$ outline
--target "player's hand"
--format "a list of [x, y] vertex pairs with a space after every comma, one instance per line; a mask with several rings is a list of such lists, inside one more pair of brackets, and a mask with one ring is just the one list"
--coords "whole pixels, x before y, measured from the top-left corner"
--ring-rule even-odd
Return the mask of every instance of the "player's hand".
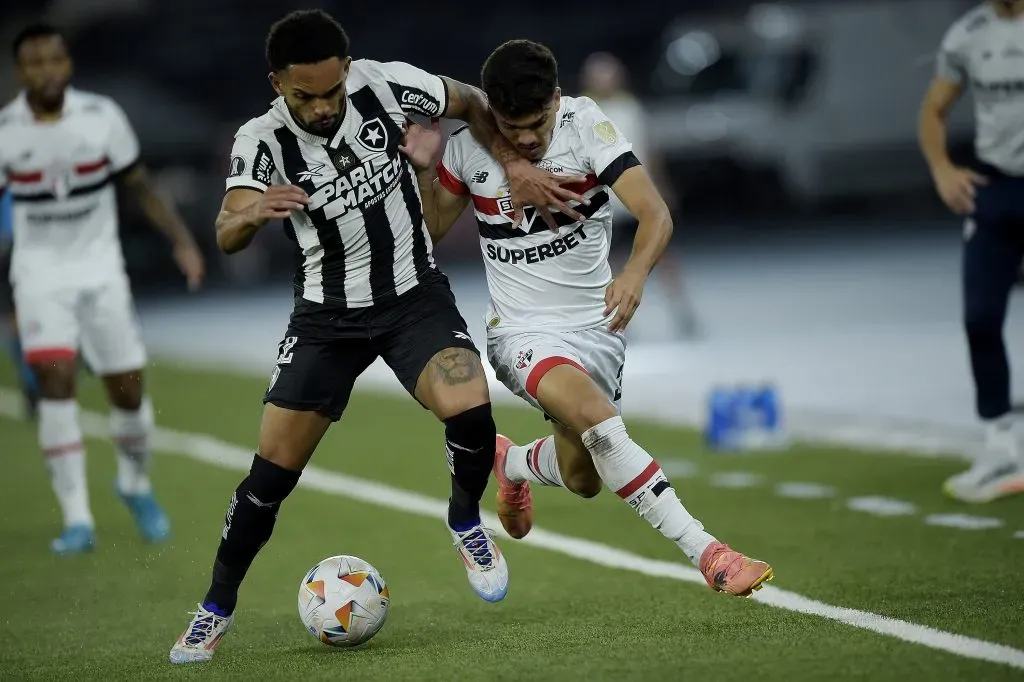
[[189, 291], [195, 291], [201, 286], [205, 273], [204, 257], [198, 248], [194, 243], [174, 245], [173, 256], [180, 270], [185, 276]]
[[303, 189], [294, 185], [271, 185], [262, 195], [248, 210], [251, 221], [256, 224], [262, 224], [272, 219], [282, 219], [289, 218], [292, 211], [303, 210], [309, 202], [309, 197]]
[[405, 130], [402, 141], [398, 148], [400, 152], [406, 155], [416, 171], [422, 171], [431, 167], [436, 156], [441, 147], [441, 137], [439, 119], [431, 119], [429, 129], [414, 122], [409, 121]]
[[510, 189], [510, 197], [514, 210], [514, 218], [513, 227], [518, 227], [524, 218], [524, 206], [532, 205], [543, 220], [552, 231], [557, 231], [558, 227], [548, 207], [552, 207], [576, 221], [583, 221], [586, 217], [567, 205], [567, 201], [574, 200], [589, 206], [589, 201], [562, 185], [577, 184], [587, 181], [585, 177], [551, 173], [535, 166], [526, 159], [519, 159], [508, 164], [505, 169]]
[[614, 309], [615, 315], [609, 324], [609, 330], [613, 332], [623, 331], [631, 320], [641, 301], [644, 287], [646, 280], [646, 275], [627, 269], [611, 282], [606, 291], [605, 296], [606, 308], [603, 315], [608, 316]]
[[950, 165], [933, 170], [933, 176], [937, 192], [944, 203], [955, 213], [962, 215], [974, 213], [975, 205], [976, 187], [987, 184], [988, 179], [969, 169]]

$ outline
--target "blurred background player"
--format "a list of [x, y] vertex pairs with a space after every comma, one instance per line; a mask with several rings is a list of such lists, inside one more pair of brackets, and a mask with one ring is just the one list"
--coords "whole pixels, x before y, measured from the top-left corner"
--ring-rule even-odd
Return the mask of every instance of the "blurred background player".
[[[1024, 43], [1024, 0], [991, 0], [969, 11], [948, 30], [939, 52], [937, 70], [922, 107], [919, 124], [920, 146], [929, 166], [940, 198], [953, 212], [965, 216], [962, 279], [964, 303], [963, 316], [976, 392], [976, 412], [986, 425], [986, 449], [970, 469], [945, 481], [946, 494], [968, 502], [986, 502], [1008, 494], [1024, 491], [1024, 459], [1020, 418], [1011, 413], [1010, 371], [1003, 331], [1011, 292], [1024, 256]], [[951, 108], [968, 88], [973, 96], [976, 124], [975, 147], [977, 162], [975, 169], [954, 164], [947, 151], [945, 121]]]
[[63, 516], [64, 532], [50, 544], [56, 554], [73, 554], [92, 549], [96, 538], [88, 497], [84, 447], [75, 394], [77, 355], [80, 346], [91, 369], [103, 380], [111, 405], [111, 429], [118, 457], [116, 490], [132, 514], [144, 539], [156, 543], [169, 534], [169, 521], [153, 497], [148, 471], [153, 410], [143, 391], [142, 371], [146, 358], [119, 242], [115, 181], [135, 195], [151, 222], [172, 240], [175, 257], [191, 288], [200, 285], [204, 261], [176, 211], [160, 196], [139, 162], [136, 136], [122, 109], [111, 99], [71, 88], [72, 61], [61, 34], [52, 26], [39, 24], [27, 27], [16, 36], [13, 47], [22, 92], [0, 112], [0, 183], [13, 199], [13, 238], [11, 277], [21, 345], [38, 382], [38, 436]]
[[[626, 346], [623, 333], [641, 300], [645, 282], [672, 237], [671, 214], [625, 137], [591, 99], [560, 96], [555, 58], [547, 47], [530, 41], [514, 40], [501, 45], [484, 62], [481, 82], [502, 134], [530, 160], [554, 171], [585, 176], [587, 181], [574, 187], [587, 201], [577, 207], [586, 218], [582, 223], [560, 215], [556, 234], [536, 219], [514, 227], [502, 168], [464, 128], [451, 136], [435, 175], [429, 164], [441, 137], [412, 129], [409, 143], [424, 143], [413, 153], [432, 239], [440, 241], [472, 200], [479, 229], [491, 300], [488, 328], [488, 357], [500, 382], [552, 420], [553, 435], [519, 447], [499, 434], [494, 470], [499, 485], [497, 511], [505, 530], [516, 539], [525, 536], [533, 523], [530, 483], [566, 488], [583, 497], [595, 497], [604, 483], [645, 520], [681, 548], [715, 590], [746, 596], [773, 575], [767, 563], [750, 559], [716, 540], [683, 506], [656, 460], [630, 437], [621, 418], [621, 382]], [[609, 187], [638, 221], [632, 255], [614, 280], [608, 261], [612, 216]]]
[[[632, 145], [635, 154], [643, 164], [672, 214], [678, 209], [677, 195], [666, 172], [657, 148], [649, 143], [647, 114], [643, 106], [628, 87], [628, 75], [625, 65], [615, 56], [606, 52], [597, 52], [588, 56], [583, 63], [580, 78], [583, 95], [592, 98]], [[668, 248], [659, 263], [657, 272], [666, 297], [673, 305], [667, 312], [673, 317], [676, 332], [684, 337], [691, 337], [698, 333], [698, 321], [687, 289], [680, 259]], [[611, 200], [616, 232], [624, 236], [633, 234], [637, 226], [637, 221], [614, 193]]]
[[6, 334], [6, 343], [12, 364], [16, 368], [22, 394], [24, 398], [26, 417], [35, 418], [39, 398], [34, 374], [24, 357], [17, 331], [17, 323], [13, 305], [13, 295], [9, 281], [10, 249], [13, 237], [13, 201], [9, 192], [1, 192], [0, 197], [0, 279], [0, 314], [4, 319], [0, 322], [3, 326], [2, 333]]

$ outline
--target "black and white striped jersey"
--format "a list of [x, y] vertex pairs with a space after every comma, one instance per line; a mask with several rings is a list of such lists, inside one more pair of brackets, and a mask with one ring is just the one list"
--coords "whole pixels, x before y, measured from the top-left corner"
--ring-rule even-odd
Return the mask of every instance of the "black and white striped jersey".
[[226, 188], [250, 188], [262, 191], [273, 184], [293, 184], [305, 190], [311, 201], [303, 211], [294, 211], [284, 227], [297, 244], [304, 259], [295, 276], [295, 287], [305, 300], [351, 308], [367, 307], [387, 302], [408, 291], [435, 268], [430, 238], [423, 220], [420, 195], [412, 166], [398, 150], [406, 114], [442, 117], [447, 109], [447, 91], [443, 79], [402, 62], [353, 61], [346, 83], [347, 101], [342, 124], [331, 140], [308, 132], [297, 126], [282, 97], [274, 101], [267, 113], [244, 124], [235, 135]]

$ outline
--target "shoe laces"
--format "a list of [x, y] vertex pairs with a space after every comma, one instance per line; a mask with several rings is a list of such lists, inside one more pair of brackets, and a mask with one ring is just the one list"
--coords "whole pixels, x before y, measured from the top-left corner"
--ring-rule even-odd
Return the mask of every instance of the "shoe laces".
[[483, 570], [491, 570], [494, 566], [494, 556], [490, 539], [491, 530], [483, 526], [478, 526], [470, 530], [459, 534], [453, 545], [457, 547], [461, 546], [465, 554], [469, 556], [475, 564]]
[[194, 617], [188, 629], [184, 638], [184, 645], [193, 647], [199, 646], [209, 638], [218, 624], [227, 618], [218, 615], [203, 608], [202, 605], [198, 605], [198, 611], [189, 613]]

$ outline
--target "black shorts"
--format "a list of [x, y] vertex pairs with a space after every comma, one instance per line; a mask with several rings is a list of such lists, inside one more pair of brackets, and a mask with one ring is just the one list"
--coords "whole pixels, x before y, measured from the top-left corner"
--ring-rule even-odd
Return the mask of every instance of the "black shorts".
[[435, 354], [448, 348], [465, 348], [479, 355], [457, 306], [446, 276], [433, 270], [413, 289], [401, 295], [393, 303], [365, 308], [345, 309], [297, 298], [286, 334], [279, 346], [278, 360], [263, 401], [285, 409], [317, 412], [336, 422], [345, 410], [355, 381], [378, 357], [382, 357], [408, 392], [413, 395], [420, 374]]

